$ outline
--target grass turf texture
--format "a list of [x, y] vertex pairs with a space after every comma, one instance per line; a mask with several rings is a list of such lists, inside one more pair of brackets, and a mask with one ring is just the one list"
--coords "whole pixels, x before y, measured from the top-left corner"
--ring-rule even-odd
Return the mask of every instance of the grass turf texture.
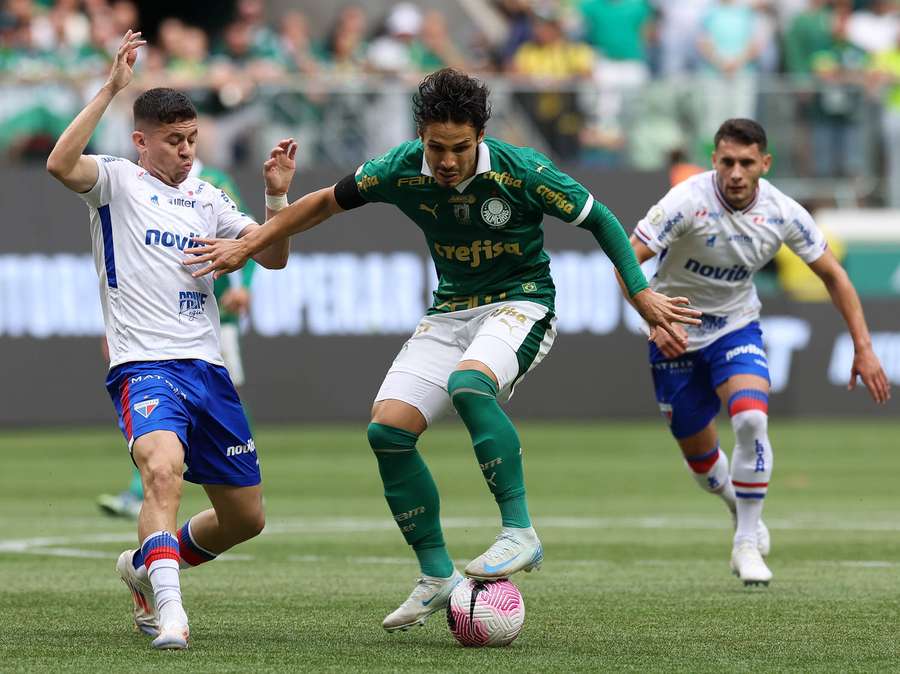
[[[101, 516], [94, 501], [98, 493], [126, 487], [130, 463], [115, 431], [5, 432], [0, 439], [0, 669], [6, 671], [178, 671], [478, 671], [486, 669], [551, 671], [885, 671], [900, 663], [900, 604], [897, 584], [900, 555], [896, 478], [900, 474], [899, 423], [775, 422], [771, 434], [776, 453], [775, 476], [765, 514], [773, 533], [773, 583], [769, 589], [744, 589], [728, 571], [731, 522], [720, 500], [698, 491], [660, 424], [522, 424], [529, 500], [547, 555], [542, 572], [513, 577], [525, 597], [527, 612], [524, 632], [510, 648], [470, 650], [457, 646], [439, 613], [425, 627], [394, 635], [383, 633], [379, 622], [409, 591], [418, 571], [384, 505], [375, 462], [365, 442], [365, 426], [258, 431], [268, 514], [267, 532], [221, 560], [182, 575], [193, 642], [187, 653], [155, 653], [130, 627], [130, 597], [113, 570], [117, 553], [134, 545], [134, 524]], [[456, 560], [482, 553], [497, 531], [497, 514], [461, 425], [451, 424], [431, 430], [420, 444], [441, 489], [448, 544]], [[188, 485], [181, 512], [183, 516], [205, 507], [203, 491]]]

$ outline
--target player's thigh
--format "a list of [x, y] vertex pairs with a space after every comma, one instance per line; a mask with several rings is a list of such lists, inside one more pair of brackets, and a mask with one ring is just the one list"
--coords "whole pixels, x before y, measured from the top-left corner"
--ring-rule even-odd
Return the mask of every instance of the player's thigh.
[[392, 426], [419, 433], [441, 416], [449, 408], [449, 398], [446, 388], [449, 376], [462, 356], [463, 350], [458, 341], [459, 322], [443, 316], [429, 316], [422, 319], [415, 332], [403, 346], [393, 362], [375, 398], [372, 414], [374, 422]]
[[742, 390], [755, 390], [767, 395], [770, 387], [770, 382], [767, 356], [762, 339], [762, 334], [758, 324], [754, 322], [722, 337], [709, 347], [708, 360], [714, 386], [722, 403], [729, 407], [734, 395]]
[[255, 533], [261, 531], [265, 523], [265, 519], [261, 485], [239, 487], [228, 485], [216, 485], [208, 484], [203, 486], [215, 511], [219, 524], [225, 527], [248, 529]]
[[371, 415], [371, 422], [403, 430], [420, 435], [428, 428], [428, 421], [418, 407], [429, 409], [430, 406], [420, 401], [419, 407], [398, 399], [387, 398], [378, 401], [373, 404]]
[[720, 409], [720, 402], [711, 383], [709, 370], [700, 352], [692, 352], [675, 359], [666, 359], [655, 345], [651, 343], [649, 358], [655, 393], [660, 412], [667, 421], [671, 432], [680, 445], [684, 439], [692, 449], [693, 443], [689, 439], [702, 434], [713, 422]]
[[498, 305], [476, 320], [475, 329], [470, 342], [456, 367], [464, 369], [473, 361], [484, 365], [487, 374], [492, 375], [501, 390], [506, 390], [511, 394], [513, 388], [527, 373], [539, 364], [550, 351], [556, 336], [554, 313], [542, 304], [527, 302], [506, 302]]
[[261, 476], [257, 448], [240, 400], [228, 373], [224, 367], [201, 362], [197, 366], [202, 373], [205, 384], [205, 396], [191, 407], [192, 424], [186, 456], [187, 471], [183, 474], [187, 481], [203, 485], [223, 485], [235, 487], [248, 487], [258, 485], [261, 481]]
[[737, 374], [731, 376], [716, 388], [719, 397], [723, 404], [728, 405], [734, 395], [743, 390], [752, 390], [761, 392], [768, 395], [770, 388], [770, 384], [768, 380], [758, 375], [748, 374]]

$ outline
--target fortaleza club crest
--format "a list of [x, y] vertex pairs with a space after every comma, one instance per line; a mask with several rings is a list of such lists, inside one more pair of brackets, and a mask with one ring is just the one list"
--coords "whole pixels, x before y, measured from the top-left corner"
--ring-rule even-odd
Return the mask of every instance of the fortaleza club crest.
[[482, 219], [489, 228], [496, 229], [502, 229], [509, 221], [512, 214], [511, 208], [507, 201], [498, 197], [492, 197], [483, 203], [480, 211]]
[[196, 291], [179, 291], [179, 317], [183, 317], [193, 321], [199, 316], [205, 313], [207, 294]]
[[148, 400], [144, 400], [134, 404], [133, 409], [147, 419], [157, 407], [159, 403], [159, 399], [150, 399]]

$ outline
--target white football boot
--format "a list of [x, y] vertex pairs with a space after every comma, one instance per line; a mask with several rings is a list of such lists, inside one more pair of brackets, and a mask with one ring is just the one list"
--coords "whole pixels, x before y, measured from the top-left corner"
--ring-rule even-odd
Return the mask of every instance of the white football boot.
[[763, 559], [757, 544], [748, 540], [741, 540], [733, 547], [730, 565], [733, 572], [746, 586], [756, 586], [761, 585], [768, 586], [773, 575]]
[[528, 572], [539, 569], [543, 560], [543, 551], [540, 541], [532, 527], [525, 529], [521, 528], [503, 527], [492, 546], [485, 552], [467, 565], [464, 572], [466, 576], [478, 580], [488, 581], [502, 579], [522, 570]]
[[160, 612], [160, 625], [159, 634], [151, 643], [151, 647], [162, 650], [182, 650], [188, 648], [189, 630], [187, 616], [179, 602], [172, 602], [165, 605]]
[[125, 550], [118, 558], [116, 568], [120, 577], [131, 593], [133, 604], [133, 618], [135, 630], [156, 638], [159, 633], [159, 621], [155, 610], [153, 589], [149, 579], [141, 579], [134, 568], [132, 561], [135, 550]]
[[[771, 547], [771, 540], [769, 531], [763, 520], [761, 518], [758, 523], [756, 531], [757, 547], [760, 553], [763, 557], [767, 557], [770, 553]], [[736, 530], [737, 526], [737, 518], [736, 513], [732, 512], [733, 530]]]
[[464, 578], [455, 568], [453, 574], [448, 578], [425, 576], [419, 578], [409, 597], [394, 611], [385, 617], [382, 624], [384, 629], [389, 632], [404, 631], [414, 626], [423, 625], [428, 617], [433, 613], [446, 609], [452, 591]]

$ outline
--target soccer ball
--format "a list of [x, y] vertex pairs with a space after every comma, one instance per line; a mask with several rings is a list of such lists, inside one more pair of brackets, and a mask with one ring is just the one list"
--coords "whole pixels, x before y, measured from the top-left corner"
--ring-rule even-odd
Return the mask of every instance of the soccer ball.
[[451, 594], [447, 609], [447, 617], [450, 630], [459, 643], [466, 647], [503, 646], [510, 644], [519, 634], [524, 624], [525, 612], [524, 600], [518, 588], [507, 579], [487, 582], [467, 578], [458, 584]]

